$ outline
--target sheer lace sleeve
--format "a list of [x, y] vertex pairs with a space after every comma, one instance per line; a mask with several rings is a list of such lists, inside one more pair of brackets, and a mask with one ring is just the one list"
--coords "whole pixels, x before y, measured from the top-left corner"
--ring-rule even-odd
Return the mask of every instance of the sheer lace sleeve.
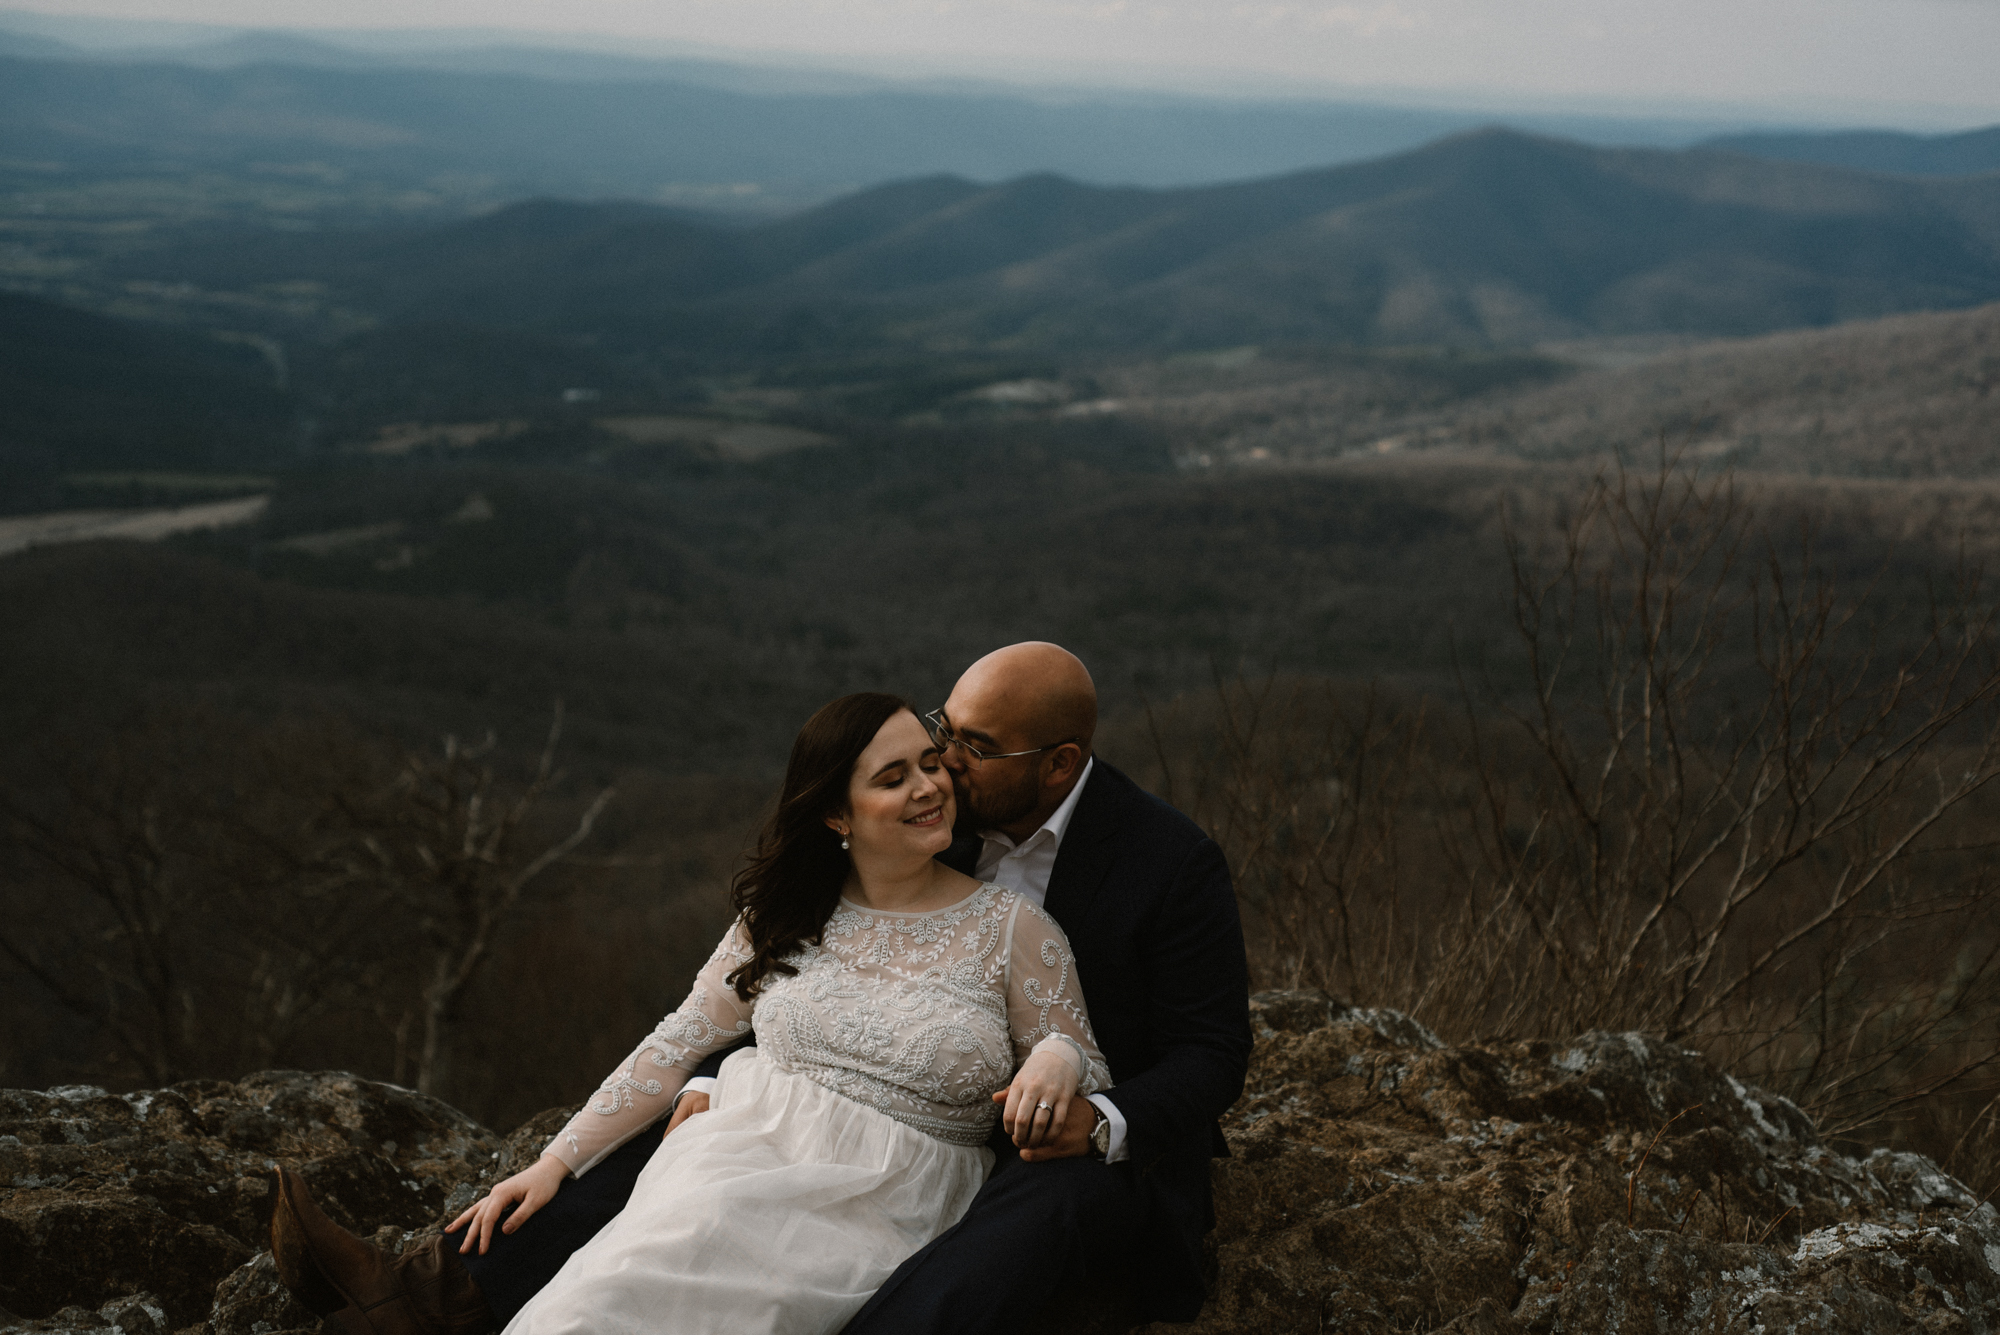
[[740, 918], [699, 972], [687, 999], [648, 1035], [543, 1151], [559, 1158], [579, 1178], [604, 1157], [667, 1113], [673, 1100], [702, 1058], [749, 1033], [752, 1008], [725, 981], [726, 975], [750, 958], [751, 952]]
[[1033, 1052], [1058, 1050], [1078, 1068], [1078, 1097], [1109, 1090], [1112, 1083], [1109, 1069], [1092, 1033], [1069, 942], [1055, 920], [1030, 902], [1017, 896], [1008, 932], [1008, 944], [1003, 977], [1009, 1031], [1017, 1065]]

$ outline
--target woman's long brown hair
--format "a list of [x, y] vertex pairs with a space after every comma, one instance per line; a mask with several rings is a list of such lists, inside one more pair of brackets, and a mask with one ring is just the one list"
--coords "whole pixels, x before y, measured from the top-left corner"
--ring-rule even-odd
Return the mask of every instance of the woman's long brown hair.
[[871, 692], [846, 695], [825, 705], [808, 720], [795, 739], [777, 806], [760, 834], [754, 855], [732, 880], [732, 901], [743, 918], [753, 956], [725, 979], [745, 1002], [753, 998], [768, 975], [797, 973], [783, 958], [806, 944], [816, 944], [835, 907], [851, 864], [837, 834], [825, 824], [826, 817], [845, 809], [853, 770], [860, 756], [886, 722], [901, 711], [916, 712], [907, 701], [895, 695]]

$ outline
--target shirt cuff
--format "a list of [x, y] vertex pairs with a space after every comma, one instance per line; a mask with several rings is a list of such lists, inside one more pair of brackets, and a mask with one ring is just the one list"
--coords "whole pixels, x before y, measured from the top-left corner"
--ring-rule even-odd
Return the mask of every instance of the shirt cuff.
[[1101, 1093], [1087, 1096], [1089, 1101], [1103, 1113], [1110, 1127], [1109, 1144], [1104, 1160], [1107, 1164], [1121, 1162], [1129, 1157], [1128, 1148], [1125, 1143], [1127, 1128], [1125, 1120], [1120, 1112], [1107, 1095]]
[[676, 1109], [681, 1098], [690, 1093], [700, 1093], [712, 1099], [713, 1092], [717, 1084], [716, 1077], [691, 1077], [676, 1095], [669, 1111]]

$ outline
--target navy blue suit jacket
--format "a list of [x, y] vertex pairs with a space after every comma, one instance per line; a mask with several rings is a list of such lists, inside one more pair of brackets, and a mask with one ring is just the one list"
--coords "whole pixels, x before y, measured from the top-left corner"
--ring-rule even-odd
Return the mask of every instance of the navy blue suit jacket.
[[[1233, 885], [1220, 847], [1186, 816], [1144, 790], [1099, 757], [1078, 801], [1051, 875], [1044, 907], [1069, 937], [1093, 1027], [1115, 1079], [1109, 1097], [1127, 1122], [1126, 1144], [1148, 1206], [1148, 1235], [1141, 1245], [1140, 1299], [1153, 1319], [1191, 1321], [1204, 1300], [1201, 1239], [1213, 1224], [1209, 1161], [1229, 1154], [1217, 1121], [1242, 1093], [1251, 1047], [1245, 950]], [[957, 843], [944, 860], [969, 873], [978, 854], [977, 838]]]

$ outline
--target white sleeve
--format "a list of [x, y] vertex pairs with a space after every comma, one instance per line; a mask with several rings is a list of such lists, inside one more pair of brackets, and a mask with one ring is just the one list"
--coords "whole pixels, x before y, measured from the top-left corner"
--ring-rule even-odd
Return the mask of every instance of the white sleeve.
[[1033, 1052], [1058, 1050], [1078, 1072], [1076, 1092], [1087, 1096], [1111, 1087], [1110, 1069], [1094, 1040], [1068, 940], [1053, 918], [1027, 900], [1017, 897], [1010, 927], [1003, 987], [1016, 1068]]
[[561, 1161], [578, 1177], [668, 1112], [693, 1071], [704, 1057], [750, 1032], [752, 1009], [724, 979], [752, 955], [740, 918], [731, 928], [696, 978], [693, 988], [681, 1007], [664, 1019], [599, 1087], [598, 1096], [588, 1101], [544, 1150]]

